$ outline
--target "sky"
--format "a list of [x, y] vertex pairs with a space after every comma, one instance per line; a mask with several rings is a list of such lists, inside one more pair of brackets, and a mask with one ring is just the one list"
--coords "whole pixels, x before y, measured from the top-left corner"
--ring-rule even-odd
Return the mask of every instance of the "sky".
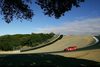
[[99, 8], [100, 4], [100, 0], [85, 0], [84, 4], [83, 2], [81, 2], [79, 3], [80, 7], [76, 8], [74, 5], [71, 10], [72, 11], [65, 12], [65, 16], [60, 17], [59, 19], [55, 19], [55, 17], [54, 16], [50, 17], [49, 17], [46, 15], [44, 15], [43, 11], [40, 7], [39, 5], [35, 4], [34, 3], [30, 5], [31, 7], [34, 11], [33, 11], [35, 15], [33, 16], [32, 21], [32, 22], [25, 20], [24, 19], [21, 23], [19, 18], [19, 20], [18, 21], [15, 17], [14, 19], [10, 24], [6, 23], [3, 19], [2, 21], [3, 15], [0, 15], [0, 36], [10, 34], [8, 35], [20, 34], [24, 34], [39, 33], [50, 33], [52, 32], [56, 34], [60, 34], [58, 33], [65, 35], [79, 35], [77, 36], [84, 35], [99, 35], [100, 33], [100, 6]]

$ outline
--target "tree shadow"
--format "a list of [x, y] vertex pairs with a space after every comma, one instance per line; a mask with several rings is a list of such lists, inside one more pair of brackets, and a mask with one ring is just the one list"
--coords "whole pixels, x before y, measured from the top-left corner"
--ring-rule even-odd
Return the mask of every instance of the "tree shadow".
[[29, 67], [93, 67], [91, 66], [99, 67], [100, 66], [99, 62], [92, 61], [83, 59], [78, 59], [69, 57], [65, 57], [57, 55], [47, 54], [18, 54], [14, 55], [15, 54], [11, 55], [10, 55], [6, 57], [1, 57], [0, 60], [0, 66], [4, 66], [7, 67], [11, 66], [18, 67], [28, 66]]

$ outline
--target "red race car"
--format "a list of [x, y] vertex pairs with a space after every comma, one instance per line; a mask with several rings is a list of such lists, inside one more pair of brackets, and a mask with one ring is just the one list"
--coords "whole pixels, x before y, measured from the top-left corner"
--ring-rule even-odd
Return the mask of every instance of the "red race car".
[[75, 50], [78, 48], [75, 46], [71, 47], [69, 47], [64, 49], [64, 51], [68, 51]]

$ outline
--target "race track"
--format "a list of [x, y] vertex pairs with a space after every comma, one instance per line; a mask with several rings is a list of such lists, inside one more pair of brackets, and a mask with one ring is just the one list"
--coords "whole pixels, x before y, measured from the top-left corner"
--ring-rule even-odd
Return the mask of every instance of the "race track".
[[38, 49], [24, 52], [20, 52], [23, 53], [39, 53], [50, 52], [63, 51], [65, 47], [66, 48], [70, 46], [77, 46], [79, 48], [84, 47], [92, 43], [94, 40], [93, 36], [63, 36], [62, 39], [61, 39], [56, 42], [52, 44]]
[[[5, 65], [5, 61], [7, 61], [6, 64], [9, 65], [11, 63], [15, 65], [16, 65], [16, 64], [14, 60], [15, 60], [19, 61], [16, 63], [21, 65], [22, 63], [24, 64], [29, 63], [29, 65], [34, 62], [36, 63], [37, 62], [38, 62], [39, 59], [42, 59], [42, 61], [47, 61], [49, 59], [50, 61], [52, 57], [52, 59], [56, 59], [55, 60], [57, 64], [57, 66], [60, 62], [59, 60], [62, 60], [64, 63], [65, 59], [66, 58], [67, 58], [66, 61], [68, 60], [72, 60], [73, 58], [74, 62], [72, 63], [73, 65], [76, 61], [77, 60], [81, 59], [76, 65], [79, 64], [81, 64], [82, 61], [82, 63], [84, 62], [85, 59], [86, 61], [88, 60], [90, 61], [86, 63], [89, 64], [90, 62], [90, 66], [92, 64], [91, 61], [100, 62], [100, 44], [98, 43], [92, 46], [88, 47], [85, 46], [87, 46], [96, 41], [95, 40], [93, 37], [94, 36], [63, 36], [62, 39], [59, 40], [54, 43], [41, 48], [28, 51], [16, 53], [2, 53], [0, 54], [1, 60], [2, 66], [2, 64]], [[70, 46], [77, 46], [77, 47], [82, 49], [78, 49], [74, 51], [62, 51], [66, 48]], [[61, 58], [61, 59], [58, 58], [58, 56], [64, 57], [64, 59]], [[67, 63], [63, 64], [61, 65], [67, 65], [65, 64]], [[82, 47], [86, 47], [87, 48], [82, 48]], [[43, 62], [40, 63], [42, 64], [45, 62], [41, 63]], [[23, 61], [27, 60], [26, 61], [26, 62]], [[54, 60], [52, 61], [53, 63], [54, 61]], [[10, 62], [8, 61], [11, 60]], [[83, 61], [82, 59], [84, 59]], [[34, 61], [36, 60], [36, 62]], [[69, 62], [68, 64], [70, 64]], [[86, 64], [85, 62], [84, 64]], [[29, 62], [30, 61], [32, 62]]]

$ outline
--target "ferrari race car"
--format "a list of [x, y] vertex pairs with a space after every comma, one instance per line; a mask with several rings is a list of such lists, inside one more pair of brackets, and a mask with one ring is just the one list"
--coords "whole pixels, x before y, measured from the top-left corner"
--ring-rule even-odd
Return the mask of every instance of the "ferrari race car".
[[75, 46], [71, 47], [69, 47], [64, 49], [64, 51], [68, 51], [75, 50], [78, 48]]

